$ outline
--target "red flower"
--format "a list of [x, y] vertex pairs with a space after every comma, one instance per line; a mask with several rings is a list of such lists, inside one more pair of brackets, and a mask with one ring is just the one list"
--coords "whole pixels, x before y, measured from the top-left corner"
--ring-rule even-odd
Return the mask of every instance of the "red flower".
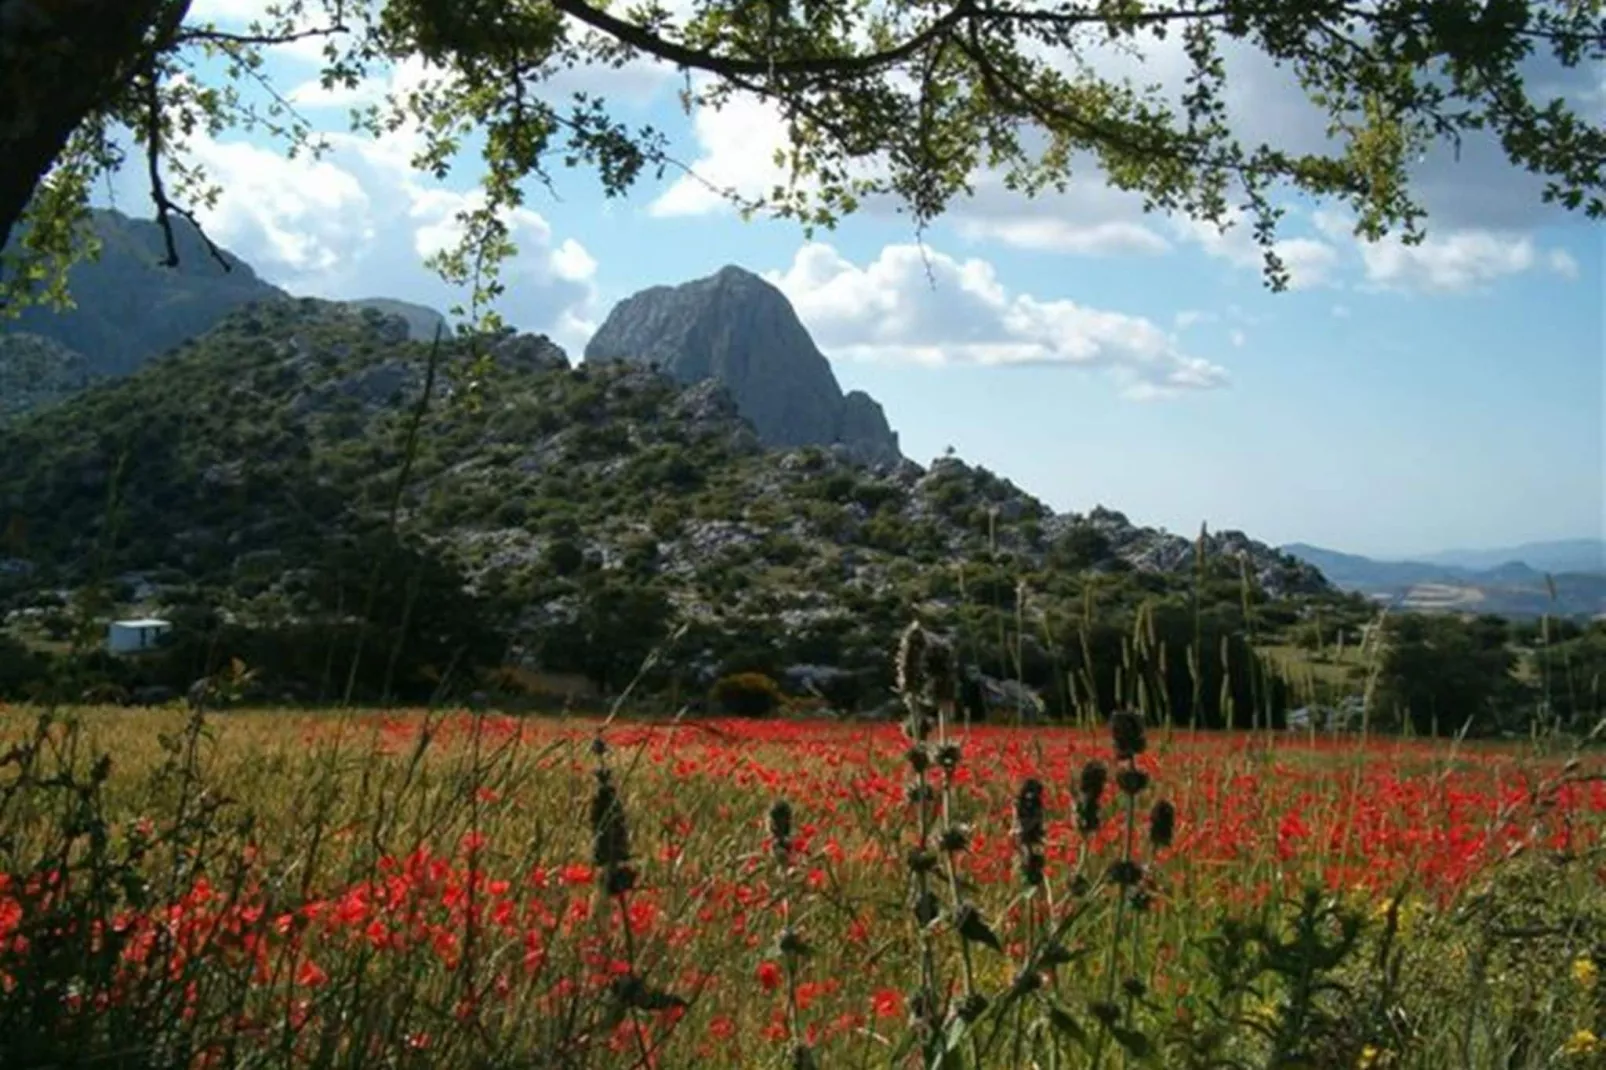
[[769, 960], [760, 962], [757, 972], [757, 979], [762, 988], [767, 992], [773, 992], [781, 985], [783, 978], [782, 970], [777, 963]]
[[889, 1019], [901, 1017], [903, 1012], [903, 997], [898, 991], [888, 988], [882, 988], [873, 993], [871, 999], [872, 1010], [878, 1019]]

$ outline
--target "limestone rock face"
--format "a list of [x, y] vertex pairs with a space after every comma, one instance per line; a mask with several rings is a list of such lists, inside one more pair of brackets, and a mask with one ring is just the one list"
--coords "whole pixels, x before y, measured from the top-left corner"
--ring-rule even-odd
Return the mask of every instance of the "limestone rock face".
[[741, 415], [752, 423], [764, 445], [782, 448], [810, 445], [840, 446], [856, 458], [871, 463], [895, 463], [901, 459], [897, 441], [878, 403], [862, 392], [843, 393], [826, 358], [815, 345], [785, 296], [762, 278], [738, 267], [727, 267], [712, 276], [676, 286], [654, 287], [637, 293], [614, 308], [585, 350], [586, 361], [623, 361], [655, 366], [686, 385], [712, 379], [729, 391]]

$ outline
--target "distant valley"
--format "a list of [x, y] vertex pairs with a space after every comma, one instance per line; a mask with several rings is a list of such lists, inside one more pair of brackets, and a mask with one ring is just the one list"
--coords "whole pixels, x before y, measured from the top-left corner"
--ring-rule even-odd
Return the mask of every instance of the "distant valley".
[[1444, 552], [1411, 561], [1383, 561], [1301, 543], [1287, 544], [1280, 549], [1318, 568], [1334, 585], [1401, 609], [1489, 614], [1513, 617], [1553, 616], [1592, 617], [1606, 614], [1606, 540], [1574, 539], [1485, 550]]

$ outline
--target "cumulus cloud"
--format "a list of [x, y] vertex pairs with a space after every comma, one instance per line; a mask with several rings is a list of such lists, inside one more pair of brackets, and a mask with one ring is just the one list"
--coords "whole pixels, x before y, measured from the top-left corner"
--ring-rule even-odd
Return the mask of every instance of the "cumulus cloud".
[[[1264, 252], [1255, 240], [1248, 219], [1241, 211], [1233, 210], [1228, 213], [1225, 230], [1216, 224], [1189, 218], [1173, 219], [1173, 227], [1179, 235], [1194, 243], [1208, 255], [1243, 269], [1261, 270], [1264, 263]], [[1340, 259], [1339, 252], [1330, 242], [1310, 237], [1298, 236], [1278, 239], [1273, 247], [1288, 273], [1288, 285], [1290, 290], [1307, 289], [1332, 284], [1334, 271]]]
[[1353, 238], [1353, 221], [1342, 213], [1317, 212], [1317, 227], [1335, 240], [1353, 240], [1368, 283], [1377, 288], [1404, 291], [1450, 293], [1485, 287], [1506, 277], [1543, 269], [1566, 279], [1576, 278], [1579, 267], [1571, 255], [1561, 248], [1541, 249], [1531, 234], [1509, 229], [1464, 228], [1430, 232], [1419, 245], [1407, 245], [1398, 235], [1389, 235], [1374, 243]]
[[1119, 380], [1130, 397], [1153, 397], [1224, 386], [1228, 378], [1223, 368], [1183, 352], [1175, 335], [1140, 316], [1091, 308], [1070, 301], [1009, 292], [988, 263], [975, 258], [962, 260], [907, 244], [886, 245], [874, 261], [859, 267], [827, 244], [813, 243], [802, 246], [786, 271], [769, 273], [770, 280], [785, 292], [820, 345], [834, 357], [931, 365], [958, 363], [989, 365], [1055, 364], [1107, 370]]
[[747, 201], [767, 197], [774, 187], [787, 184], [787, 171], [775, 163], [775, 154], [787, 144], [783, 119], [771, 103], [740, 95], [719, 108], [696, 106], [692, 116], [693, 135], [699, 151], [690, 166], [691, 173], [678, 176], [649, 206], [649, 214], [661, 217], [696, 216], [734, 209], [726, 195], [732, 193]]
[[[331, 150], [316, 161], [305, 155], [289, 160], [281, 151], [240, 140], [194, 139], [189, 152], [223, 191], [214, 205], [197, 207], [197, 216], [208, 235], [252, 265], [263, 277], [293, 292], [334, 299], [385, 296], [421, 302], [444, 310], [467, 297], [423, 269], [422, 258], [451, 244], [461, 233], [457, 215], [480, 204], [480, 191], [452, 189], [413, 172], [406, 162], [407, 150], [357, 135], [329, 135]], [[524, 329], [546, 331], [564, 346], [577, 347], [593, 332], [598, 313], [595, 260], [576, 239], [556, 235], [550, 223], [536, 211], [521, 207], [509, 219], [518, 254], [502, 269], [507, 291], [497, 308], [508, 321]]]

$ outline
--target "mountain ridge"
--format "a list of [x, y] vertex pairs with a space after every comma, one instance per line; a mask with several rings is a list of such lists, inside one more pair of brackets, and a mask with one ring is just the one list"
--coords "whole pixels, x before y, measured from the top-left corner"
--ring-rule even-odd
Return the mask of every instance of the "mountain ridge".
[[0, 323], [0, 333], [25, 333], [45, 337], [82, 356], [92, 378], [126, 376], [151, 359], [214, 326], [227, 311], [252, 301], [290, 297], [285, 291], [261, 279], [249, 264], [224, 248], [215, 254], [194, 224], [180, 215], [170, 220], [179, 261], [175, 267], [162, 266], [166, 253], [165, 235], [156, 220], [136, 219], [114, 209], [93, 209], [89, 226], [99, 254], [75, 263], [68, 273], [68, 285], [75, 307], [61, 311], [37, 306], [24, 308], [16, 319]]

